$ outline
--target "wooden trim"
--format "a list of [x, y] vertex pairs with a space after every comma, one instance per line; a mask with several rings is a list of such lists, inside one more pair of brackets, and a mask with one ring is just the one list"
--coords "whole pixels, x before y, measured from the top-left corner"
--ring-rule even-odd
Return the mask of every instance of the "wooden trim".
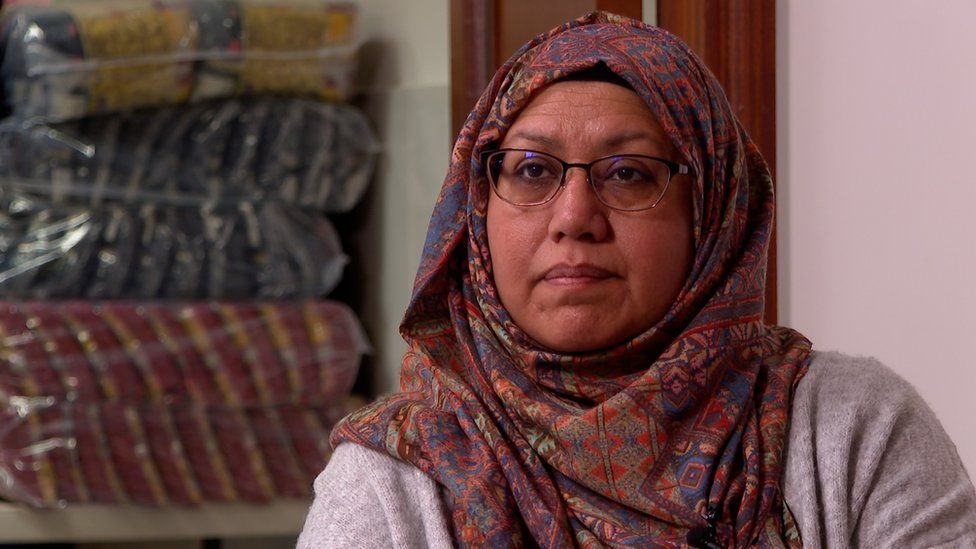
[[451, 63], [451, 124], [453, 135], [457, 135], [463, 125], [466, 117], [487, 85], [496, 65], [493, 53], [495, 49], [495, 13], [496, 9], [494, 0], [451, 0], [450, 7]]
[[606, 11], [641, 21], [643, 17], [642, 0], [597, 0], [595, 5], [598, 10]]
[[84, 503], [72, 504], [63, 509], [37, 509], [18, 503], [0, 502], [0, 545], [27, 543], [77, 543], [127, 542], [117, 547], [141, 547], [166, 540], [235, 539], [287, 536], [293, 539], [302, 530], [303, 518], [307, 513], [311, 500], [301, 499], [277, 500], [265, 505], [208, 502], [196, 507], [123, 505], [115, 505]]
[[[763, 154], [776, 182], [776, 135], [775, 0], [729, 0], [717, 2], [706, 0], [658, 0], [657, 24], [679, 35], [705, 62], [716, 76], [724, 88], [733, 110]], [[766, 289], [765, 317], [767, 322], [777, 322], [776, 232], [774, 227], [770, 245]]]
[[467, 115], [488, 83], [495, 70], [523, 44], [538, 34], [595, 9], [605, 10], [637, 19], [642, 17], [642, 0], [535, 0], [531, 3], [520, 0], [451, 0], [450, 7], [451, 41], [451, 124], [455, 136], [459, 131]]
[[570, 0], [550, 1], [549, 5], [539, 0], [528, 2], [524, 0], [496, 0], [496, 20], [498, 24], [496, 28], [496, 62], [495, 66], [499, 66], [524, 44], [539, 34], [596, 9], [595, 0]]

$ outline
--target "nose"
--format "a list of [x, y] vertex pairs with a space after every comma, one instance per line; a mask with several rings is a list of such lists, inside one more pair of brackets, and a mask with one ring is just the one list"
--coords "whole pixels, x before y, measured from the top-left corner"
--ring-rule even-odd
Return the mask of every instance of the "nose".
[[550, 237], [557, 241], [565, 237], [582, 240], [603, 241], [608, 237], [610, 230], [608, 218], [609, 210], [598, 198], [588, 179], [588, 171], [574, 166], [566, 172], [563, 188], [552, 202], [552, 215], [549, 228]]

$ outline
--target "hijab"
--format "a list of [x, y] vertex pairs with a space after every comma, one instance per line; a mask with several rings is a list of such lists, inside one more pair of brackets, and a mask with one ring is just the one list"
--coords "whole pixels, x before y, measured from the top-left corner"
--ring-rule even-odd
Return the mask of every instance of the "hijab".
[[[723, 546], [798, 547], [801, 541], [780, 489], [792, 393], [807, 366], [810, 343], [795, 331], [762, 322], [767, 256], [774, 206], [770, 173], [758, 150], [737, 121], [717, 81], [687, 46], [665, 30], [597, 11], [533, 39], [500, 68], [470, 114], [454, 146], [449, 170], [434, 209], [412, 298], [400, 329], [409, 346], [402, 362], [401, 389], [348, 416], [333, 430], [332, 443], [354, 442], [414, 464], [438, 483], [459, 546], [684, 546], [689, 532], [708, 526]], [[500, 301], [493, 283], [485, 220], [489, 186], [480, 159], [482, 152], [497, 147], [522, 108], [547, 84], [598, 66], [620, 76], [645, 101], [693, 173], [695, 257], [686, 284], [666, 315], [647, 331], [610, 349], [565, 355], [540, 346], [513, 322]]]

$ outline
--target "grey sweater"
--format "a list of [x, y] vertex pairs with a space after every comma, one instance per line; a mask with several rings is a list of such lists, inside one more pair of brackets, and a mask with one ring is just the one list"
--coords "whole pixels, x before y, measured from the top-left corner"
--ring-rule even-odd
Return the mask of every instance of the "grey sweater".
[[[793, 405], [783, 486], [785, 500], [796, 518], [805, 547], [915, 548], [919, 547], [976, 548], [976, 494], [953, 445], [930, 409], [909, 384], [876, 361], [829, 353], [815, 353], [808, 373], [798, 386]], [[439, 548], [452, 546], [450, 524], [436, 484], [414, 466], [354, 444], [342, 444], [314, 484], [316, 495], [298, 542], [298, 548], [353, 547]]]

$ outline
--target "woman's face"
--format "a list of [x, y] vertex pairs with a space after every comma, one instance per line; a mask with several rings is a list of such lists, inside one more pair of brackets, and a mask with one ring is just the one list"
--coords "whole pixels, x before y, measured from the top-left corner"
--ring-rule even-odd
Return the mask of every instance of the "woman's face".
[[[502, 303], [518, 326], [539, 343], [558, 352], [585, 352], [613, 346], [638, 335], [657, 323], [670, 307], [684, 283], [693, 258], [691, 181], [684, 175], [675, 176], [663, 199], [652, 209], [635, 212], [615, 211], [603, 205], [591, 189], [584, 170], [572, 168], [566, 174], [565, 187], [547, 204], [529, 207], [512, 206], [491, 193], [487, 211], [487, 230], [495, 284]], [[644, 102], [633, 91], [611, 83], [570, 81], [554, 83], [540, 91], [519, 115], [500, 147], [531, 149], [552, 154], [567, 162], [582, 163], [615, 154], [642, 154], [677, 161], [682, 160]]]

